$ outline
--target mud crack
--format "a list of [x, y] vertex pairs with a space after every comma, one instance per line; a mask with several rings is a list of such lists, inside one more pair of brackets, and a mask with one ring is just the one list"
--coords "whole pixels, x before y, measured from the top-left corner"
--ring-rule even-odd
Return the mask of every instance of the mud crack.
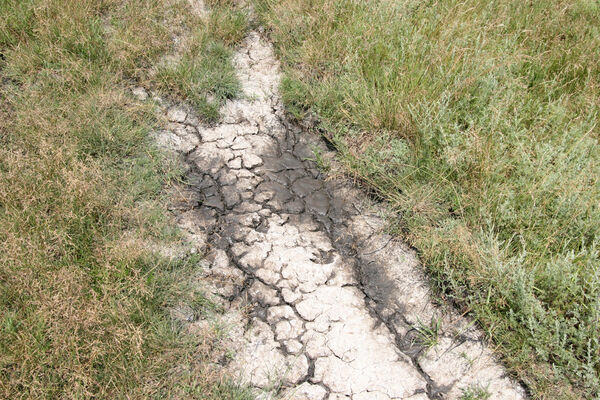
[[[229, 101], [221, 108], [222, 122], [215, 126], [202, 126], [191, 109], [179, 104], [164, 108], [171, 125], [156, 134], [157, 142], [183, 159], [187, 166], [191, 206], [173, 208], [181, 227], [208, 252], [208, 267], [204, 274], [210, 292], [219, 297], [230, 312], [239, 312], [241, 327], [230, 332], [231, 347], [235, 355], [225, 368], [263, 396], [313, 400], [334, 399], [458, 399], [464, 389], [478, 384], [498, 399], [524, 398], [523, 389], [509, 379], [471, 323], [451, 310], [442, 311], [434, 306], [414, 251], [385, 233], [385, 206], [375, 202], [345, 179], [326, 178], [313, 161], [315, 147], [324, 155], [332, 152], [324, 142], [287, 118], [278, 91], [280, 68], [269, 42], [252, 31], [233, 58], [245, 98]], [[441, 322], [427, 348], [415, 338], [415, 326], [437, 319]]]

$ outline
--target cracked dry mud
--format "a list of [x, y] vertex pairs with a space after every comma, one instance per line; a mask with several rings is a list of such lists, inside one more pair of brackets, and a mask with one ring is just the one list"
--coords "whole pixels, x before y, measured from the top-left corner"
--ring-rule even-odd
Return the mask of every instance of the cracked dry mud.
[[[384, 209], [343, 179], [326, 179], [311, 160], [315, 146], [327, 151], [322, 142], [287, 120], [278, 92], [279, 68], [270, 44], [254, 31], [246, 39], [234, 58], [245, 99], [229, 101], [221, 108], [222, 120], [217, 126], [203, 126], [185, 105], [172, 106], [166, 110], [170, 126], [156, 135], [159, 144], [179, 154], [188, 166], [189, 184], [181, 193], [184, 199], [175, 209], [178, 222], [197, 246], [207, 251], [207, 267], [202, 280], [228, 311], [231, 358], [225, 369], [255, 390], [260, 398], [320, 399], [460, 399], [464, 390], [478, 388], [488, 391], [492, 399], [525, 399], [524, 390], [508, 377], [483, 340], [482, 334], [454, 311], [437, 309], [431, 301], [426, 281], [413, 251], [384, 232]], [[437, 334], [429, 335], [433, 346], [425, 347], [427, 333], [416, 328], [435, 320], [441, 324]]]

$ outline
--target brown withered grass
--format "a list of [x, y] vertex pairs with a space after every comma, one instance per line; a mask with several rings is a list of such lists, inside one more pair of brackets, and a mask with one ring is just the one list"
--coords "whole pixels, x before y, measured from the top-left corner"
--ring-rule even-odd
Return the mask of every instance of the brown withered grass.
[[[230, 51], [222, 38], [209, 33], [209, 21], [193, 13], [187, 0], [1, 0], [0, 5], [0, 398], [247, 398], [245, 392], [228, 383], [210, 369], [208, 361], [219, 342], [219, 334], [209, 328], [200, 335], [192, 335], [169, 316], [167, 309], [177, 302], [204, 303], [197, 300], [201, 295], [184, 280], [198, 268], [198, 258], [190, 257], [175, 262], [148, 251], [148, 240], [168, 245], [180, 239], [165, 217], [163, 188], [179, 176], [177, 167], [152, 146], [147, 134], [157, 123], [152, 103], [137, 102], [129, 93], [128, 86], [137, 85], [162, 89], [166, 96], [186, 95], [171, 89], [182, 83], [157, 79], [156, 66], [162, 57], [173, 50], [173, 37], [188, 35], [199, 48], [218, 47], [222, 49], [220, 63], [201, 62], [206, 53], [200, 51], [176, 63], [195, 62], [206, 68], [188, 76], [191, 80], [216, 68], [228, 70]], [[202, 88], [201, 96], [223, 92], [220, 81]], [[227, 97], [235, 95], [235, 86], [224, 93]]]

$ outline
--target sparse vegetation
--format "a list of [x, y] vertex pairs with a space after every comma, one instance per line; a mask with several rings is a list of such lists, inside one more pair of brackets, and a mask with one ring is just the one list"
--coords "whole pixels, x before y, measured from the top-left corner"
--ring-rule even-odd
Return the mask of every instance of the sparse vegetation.
[[324, 172], [328, 172], [331, 168], [330, 162], [331, 160], [324, 156], [322, 151], [319, 147], [315, 146], [311, 149], [315, 157], [312, 157], [306, 158], [314, 162], [319, 169]]
[[417, 339], [420, 344], [425, 347], [428, 348], [434, 347], [438, 343], [439, 337], [439, 333], [441, 326], [441, 321], [434, 317], [429, 324], [425, 324], [419, 321], [416, 325], [411, 328], [416, 331], [417, 335]]
[[[165, 220], [163, 186], [179, 176], [179, 172], [149, 141], [146, 134], [158, 124], [152, 104], [136, 102], [127, 89], [132, 84], [163, 90], [163, 94], [186, 95], [198, 105], [210, 95], [217, 102], [236, 94], [237, 85], [231, 71], [229, 46], [241, 37], [245, 24], [238, 18], [218, 18], [220, 26], [193, 13], [188, 2], [183, 0], [0, 0], [0, 398], [249, 398], [244, 390], [220, 381], [202, 361], [209, 358], [214, 342], [209, 329], [201, 340], [184, 332], [181, 325], [170, 318], [167, 309], [182, 300], [196, 306], [196, 313], [206, 312], [212, 307], [180, 278], [191, 275], [198, 264], [193, 258], [174, 261], [155, 255], [148, 248], [148, 242], [170, 244], [179, 238]], [[164, 56], [178, 52], [173, 37], [187, 40], [183, 57], [174, 57], [169, 65], [187, 72], [172, 77], [158, 72]], [[212, 108], [203, 117], [215, 118]]]
[[411, 1], [256, 0], [256, 8], [271, 36], [284, 65], [283, 98], [292, 114], [299, 118], [308, 110], [317, 114], [350, 174], [367, 183], [398, 209], [402, 234], [418, 249], [439, 293], [472, 313], [490, 336], [512, 371], [527, 384], [536, 399], [594, 398], [600, 394], [600, 288], [598, 231], [600, 227], [600, 151], [598, 146], [600, 109], [600, 4], [594, 1]]
[[222, 5], [215, 3], [208, 17], [208, 22], [201, 24], [191, 24], [191, 31], [188, 35], [188, 39], [179, 44], [179, 54], [171, 60], [165, 60], [158, 68], [155, 78], [159, 88], [168, 91], [181, 98], [185, 98], [209, 121], [216, 121], [219, 116], [219, 109], [225, 99], [235, 96], [240, 90], [231, 60], [232, 52], [230, 47], [242, 40], [249, 28], [243, 11], [236, 9], [233, 4]]
[[464, 390], [460, 399], [461, 400], [488, 400], [491, 396], [489, 392], [485, 389], [480, 387], [470, 387]]

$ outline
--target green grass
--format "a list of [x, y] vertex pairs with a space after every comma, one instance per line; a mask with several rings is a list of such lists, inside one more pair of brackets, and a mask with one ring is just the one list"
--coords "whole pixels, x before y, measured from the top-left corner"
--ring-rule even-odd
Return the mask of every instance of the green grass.
[[[205, 40], [203, 35], [199, 44], [187, 51], [182, 57], [181, 61], [171, 65], [161, 66], [157, 75], [159, 86], [187, 99], [204, 117], [208, 121], [216, 121], [219, 117], [219, 109], [225, 99], [233, 97], [239, 90], [239, 85], [232, 66], [230, 62], [231, 52], [224, 44], [210, 40]], [[200, 53], [203, 57], [197, 57]]]
[[460, 400], [488, 400], [491, 396], [487, 390], [483, 388], [479, 387], [470, 387], [466, 389], [464, 389], [462, 394], [460, 398]]
[[184, 48], [177, 60], [165, 63], [159, 66], [155, 79], [159, 88], [181, 98], [185, 98], [203, 115], [205, 120], [215, 122], [219, 117], [219, 109], [225, 100], [234, 97], [240, 90], [233, 66], [230, 61], [232, 54], [231, 47], [239, 43], [247, 33], [248, 25], [244, 11], [236, 8], [233, 4], [221, 4], [215, 3], [209, 15], [207, 23], [191, 27], [191, 35], [192, 39], [185, 43]]
[[427, 349], [431, 348], [437, 345], [439, 341], [439, 334], [441, 327], [441, 321], [435, 317], [431, 319], [430, 324], [425, 324], [420, 321], [418, 321], [416, 325], [412, 326], [412, 328], [416, 333], [416, 337], [418, 344], [422, 345]]
[[[147, 134], [158, 125], [153, 104], [136, 102], [127, 88], [135, 84], [157, 89], [170, 96], [187, 95], [176, 88], [184, 84], [194, 88], [199, 99], [214, 93], [218, 101], [237, 94], [234, 77], [195, 84], [202, 79], [231, 71], [229, 47], [244, 34], [245, 25], [236, 19], [221, 26], [193, 14], [186, 0], [0, 0], [0, 398], [12, 398], [244, 398], [243, 390], [222, 382], [206, 364], [218, 344], [218, 336], [207, 329], [205, 338], [191, 335], [169, 316], [168, 309], [183, 301], [195, 306], [197, 315], [215, 309], [181, 277], [191, 276], [198, 267], [197, 259], [167, 260], [150, 252], [148, 243], [175, 244], [180, 238], [166, 218], [164, 187], [181, 175], [174, 164], [153, 146]], [[189, 75], [158, 79], [156, 71], [163, 55], [174, 52], [173, 36], [185, 39], [184, 56], [173, 60], [174, 65], [199, 64]], [[204, 119], [215, 118], [214, 112], [199, 110]], [[211, 49], [219, 49], [220, 58], [215, 60]]]
[[600, 276], [599, 272], [600, 184], [599, 116], [600, 106], [600, 3], [588, 0], [536, 1], [404, 1], [256, 0], [257, 9], [275, 44], [284, 67], [283, 98], [292, 114], [300, 118], [308, 111], [316, 112], [349, 173], [373, 188], [399, 211], [398, 228], [418, 250], [440, 294], [471, 312], [489, 334], [512, 372], [528, 385], [535, 398], [591, 398], [600, 394]]

